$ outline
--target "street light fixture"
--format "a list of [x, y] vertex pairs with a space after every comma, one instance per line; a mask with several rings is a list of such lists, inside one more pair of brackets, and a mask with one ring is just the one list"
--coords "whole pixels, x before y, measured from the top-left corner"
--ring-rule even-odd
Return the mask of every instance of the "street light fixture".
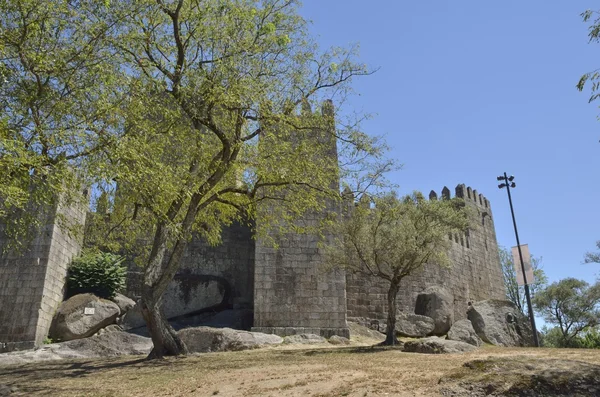
[[515, 189], [516, 185], [514, 181], [514, 176], [508, 177], [505, 172], [502, 176], [498, 176], [497, 181], [505, 181], [497, 186], [501, 189], [506, 187], [510, 206], [513, 223], [517, 244], [522, 273], [523, 273], [523, 279], [530, 321], [533, 333], [533, 341], [535, 346], [539, 348], [539, 343], [535, 321], [534, 315], [531, 302], [529, 286], [528, 283], [521, 249], [514, 212], [510, 190], [511, 187]]

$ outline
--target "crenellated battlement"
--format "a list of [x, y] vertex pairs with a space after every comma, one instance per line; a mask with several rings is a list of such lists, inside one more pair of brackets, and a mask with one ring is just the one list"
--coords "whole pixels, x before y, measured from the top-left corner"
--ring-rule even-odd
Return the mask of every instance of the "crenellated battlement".
[[449, 188], [445, 186], [442, 188], [440, 196], [439, 196], [435, 190], [431, 190], [429, 194], [429, 199], [438, 199], [438, 196], [442, 199], [450, 199], [454, 197], [460, 198], [464, 200], [469, 204], [480, 208], [490, 212], [490, 205], [489, 201], [486, 197], [481, 194], [478, 194], [477, 190], [472, 189], [470, 186], [468, 187], [464, 184], [458, 184], [455, 188], [455, 192], [454, 196], [452, 196]]

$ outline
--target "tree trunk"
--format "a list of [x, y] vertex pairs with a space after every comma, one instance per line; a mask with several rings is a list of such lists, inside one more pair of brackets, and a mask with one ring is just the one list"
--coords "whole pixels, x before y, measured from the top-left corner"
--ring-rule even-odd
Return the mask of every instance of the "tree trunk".
[[181, 339], [165, 318], [160, 307], [160, 299], [155, 300], [151, 292], [143, 289], [141, 303], [141, 311], [145, 321], [154, 346], [147, 359], [163, 358], [165, 356], [171, 356], [184, 355], [188, 354], [187, 348]]
[[386, 329], [386, 339], [383, 343], [383, 345], [396, 345], [399, 343], [396, 337], [396, 332], [395, 328], [396, 322], [396, 300], [397, 294], [399, 290], [399, 282], [391, 281], [387, 296], [388, 304], [387, 326]]

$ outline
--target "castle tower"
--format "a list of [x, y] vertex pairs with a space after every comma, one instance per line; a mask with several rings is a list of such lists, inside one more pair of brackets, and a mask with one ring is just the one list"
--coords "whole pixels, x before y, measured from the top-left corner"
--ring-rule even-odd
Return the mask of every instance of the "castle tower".
[[35, 232], [32, 239], [22, 252], [16, 254], [9, 252], [1, 254], [8, 241], [3, 232], [6, 226], [0, 224], [0, 352], [27, 349], [42, 345], [48, 333], [55, 310], [62, 301], [68, 265], [73, 256], [77, 255], [81, 248], [81, 239], [59, 225], [59, 218], [70, 226], [83, 226], [85, 222], [86, 208], [81, 205], [64, 206], [58, 204], [40, 213], [41, 225]]
[[[323, 252], [319, 245], [322, 239], [332, 238], [331, 234], [319, 237], [317, 233], [299, 233], [281, 232], [272, 227], [268, 234], [268, 238], [258, 237], [256, 242], [255, 261], [254, 331], [273, 333], [284, 336], [302, 333], [313, 333], [328, 337], [332, 335], [349, 336], [346, 317], [345, 273], [339, 270], [327, 272], [323, 270]], [[339, 176], [337, 170], [337, 149], [334, 131], [334, 111], [332, 102], [326, 102], [322, 108], [321, 117], [328, 118], [328, 131], [314, 131], [300, 139], [318, 139], [320, 151], [314, 155], [328, 160], [328, 167], [332, 167], [329, 186], [332, 191], [339, 193]], [[325, 217], [340, 217], [340, 201], [332, 198], [324, 198], [322, 209], [303, 214], [300, 219], [294, 220], [295, 224], [314, 229]], [[270, 201], [263, 204], [257, 217], [257, 227], [261, 227], [261, 212], [277, 212], [282, 204], [276, 201]], [[310, 110], [304, 103], [302, 117], [307, 117]]]

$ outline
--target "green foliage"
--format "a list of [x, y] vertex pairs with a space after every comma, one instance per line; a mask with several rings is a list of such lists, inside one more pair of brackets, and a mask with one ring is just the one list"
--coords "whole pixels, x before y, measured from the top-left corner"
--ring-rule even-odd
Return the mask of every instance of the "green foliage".
[[8, 225], [7, 232], [11, 240], [10, 248], [21, 248], [27, 242], [32, 230], [44, 221], [37, 216], [40, 211], [56, 204], [58, 198], [64, 204], [81, 198], [81, 183], [88, 170], [99, 167], [90, 163], [91, 155], [108, 147], [119, 134], [115, 128], [117, 122], [112, 111], [119, 101], [120, 85], [116, 83], [114, 57], [110, 56], [105, 38], [112, 26], [107, 23], [95, 0], [73, 2], [62, 0], [43, 2], [32, 0], [2, 0], [0, 4], [0, 108], [0, 214], [0, 221]]
[[546, 347], [565, 348], [577, 348], [600, 349], [600, 333], [597, 327], [590, 328], [579, 335], [570, 337], [565, 337], [559, 327], [554, 327], [549, 329], [545, 328], [542, 331], [542, 345]]
[[67, 289], [69, 297], [81, 293], [92, 293], [100, 297], [109, 299], [114, 297], [116, 293], [121, 291], [125, 287], [126, 275], [126, 267], [122, 266], [124, 258], [114, 254], [96, 251], [88, 251], [79, 257], [73, 260], [68, 270]]
[[533, 300], [533, 304], [536, 310], [543, 315], [546, 322], [557, 325], [556, 329], [560, 331], [560, 339], [554, 338], [559, 342], [551, 342], [560, 344], [564, 346], [570, 346], [576, 343], [576, 339], [581, 333], [586, 332], [600, 323], [600, 282], [590, 286], [586, 281], [569, 278], [554, 283], [537, 292]]
[[590, 349], [600, 349], [600, 331], [598, 327], [594, 327], [587, 330], [584, 334], [582, 338], [582, 347]]
[[[517, 282], [517, 276], [514, 265], [511, 251], [501, 246], [499, 250], [500, 259], [504, 282], [506, 287], [506, 298], [513, 303], [524, 315], [528, 316], [528, 312], [524, 287], [519, 286]], [[534, 283], [529, 284], [530, 294], [533, 298], [536, 293], [547, 285], [548, 279], [541, 267], [541, 258], [537, 258], [532, 255], [531, 259], [534, 276]]]
[[328, 247], [328, 262], [331, 266], [344, 268], [350, 271], [378, 277], [391, 281], [397, 281], [419, 269], [426, 263], [434, 263], [440, 265], [449, 265], [447, 250], [449, 246], [448, 234], [459, 232], [464, 232], [469, 225], [467, 211], [461, 199], [443, 200], [426, 200], [421, 193], [415, 192], [400, 199], [394, 194], [373, 198], [374, 207], [369, 206], [369, 199], [364, 199], [356, 206], [350, 210], [350, 214], [340, 223], [338, 232], [341, 237]]
[[56, 342], [52, 339], [52, 338], [46, 337], [43, 342], [43, 344], [52, 344]]

